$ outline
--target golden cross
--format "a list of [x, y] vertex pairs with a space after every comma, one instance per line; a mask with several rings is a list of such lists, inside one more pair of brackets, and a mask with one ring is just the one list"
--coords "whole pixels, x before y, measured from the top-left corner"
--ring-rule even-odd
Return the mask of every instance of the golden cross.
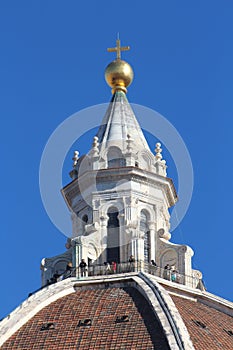
[[108, 48], [107, 51], [110, 52], [116, 52], [117, 54], [117, 59], [121, 59], [121, 51], [125, 51], [130, 50], [130, 47], [129, 46], [121, 47], [120, 44], [120, 40], [119, 37], [116, 41], [116, 47], [112, 48]]

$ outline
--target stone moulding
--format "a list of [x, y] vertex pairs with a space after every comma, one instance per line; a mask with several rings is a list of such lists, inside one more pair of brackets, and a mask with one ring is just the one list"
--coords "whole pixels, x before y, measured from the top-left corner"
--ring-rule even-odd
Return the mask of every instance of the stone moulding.
[[80, 185], [82, 182], [82, 191], [88, 188], [93, 182], [105, 184], [109, 182], [117, 182], [123, 180], [131, 181], [130, 180], [152, 186], [157, 188], [160, 187], [165, 193], [168, 199], [169, 206], [173, 206], [178, 200], [177, 194], [173, 183], [171, 179], [139, 168], [131, 167], [123, 167], [118, 169], [114, 168], [104, 169], [89, 171], [79, 177], [63, 188], [61, 192], [69, 208], [73, 207], [72, 206], [72, 198], [76, 195], [81, 194]]

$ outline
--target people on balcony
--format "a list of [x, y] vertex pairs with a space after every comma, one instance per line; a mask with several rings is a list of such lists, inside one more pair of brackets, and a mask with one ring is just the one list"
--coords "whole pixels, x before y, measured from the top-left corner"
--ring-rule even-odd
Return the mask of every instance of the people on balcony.
[[135, 269], [135, 259], [133, 255], [131, 255], [129, 259], [129, 265], [130, 263], [129, 268], [130, 272], [133, 272]]
[[115, 261], [112, 261], [111, 266], [112, 272], [115, 273], [116, 273], [117, 265]]
[[171, 276], [171, 266], [168, 264], [166, 264], [165, 268], [164, 266], [163, 278], [169, 280], [170, 280]]
[[57, 281], [60, 276], [61, 275], [57, 273], [57, 270], [53, 275], [48, 282], [48, 284], [52, 284], [57, 282]]
[[85, 259], [82, 259], [79, 265], [81, 276], [82, 277], [86, 277], [87, 271], [87, 262], [86, 264]]
[[[193, 281], [193, 285], [197, 288], [201, 290], [206, 290], [202, 280], [192, 276], [187, 276], [179, 272], [175, 265], [166, 264], [163, 268], [157, 265], [154, 260], [150, 260], [150, 264], [141, 264], [141, 261], [136, 260], [132, 254], [127, 261], [118, 263], [115, 261], [110, 262], [112, 263], [106, 262], [100, 266], [100, 264], [92, 263], [88, 266], [85, 260], [83, 258], [78, 266], [79, 275], [78, 276], [82, 277], [104, 275], [109, 275], [117, 273], [124, 273], [138, 271], [144, 271], [151, 274], [179, 284], [185, 284], [185, 278], [189, 278], [190, 281]], [[54, 283], [61, 281], [72, 276], [76, 276], [75, 272], [77, 268], [73, 266], [71, 262], [68, 262], [65, 270], [62, 274], [57, 271], [47, 280], [47, 286]]]
[[177, 280], [177, 275], [178, 271], [176, 269], [172, 269], [174, 270], [171, 270], [171, 280], [172, 282], [176, 282]]
[[105, 268], [105, 273], [106, 275], [111, 273], [111, 267], [109, 263], [110, 262], [104, 262]]

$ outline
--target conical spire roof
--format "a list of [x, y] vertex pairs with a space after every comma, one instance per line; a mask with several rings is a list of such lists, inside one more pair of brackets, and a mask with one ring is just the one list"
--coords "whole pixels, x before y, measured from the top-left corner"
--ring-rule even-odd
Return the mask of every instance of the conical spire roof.
[[99, 140], [100, 146], [100, 152], [107, 148], [111, 146], [115, 146], [119, 147], [123, 150], [125, 147], [125, 142], [129, 135], [131, 139], [135, 144], [138, 150], [143, 149], [150, 150], [147, 142], [144, 136], [140, 126], [124, 92], [118, 89], [114, 94], [104, 117], [101, 125], [98, 131], [97, 136]]

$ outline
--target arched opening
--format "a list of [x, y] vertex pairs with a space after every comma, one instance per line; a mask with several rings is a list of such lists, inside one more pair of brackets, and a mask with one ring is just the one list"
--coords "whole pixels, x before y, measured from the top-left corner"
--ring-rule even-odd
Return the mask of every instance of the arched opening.
[[110, 148], [107, 155], [108, 167], [109, 168], [115, 168], [122, 167], [126, 166], [126, 162], [122, 155], [122, 154], [121, 150], [117, 147], [110, 147]]
[[119, 222], [118, 217], [119, 213], [117, 208], [115, 207], [110, 207], [107, 214], [108, 215], [107, 236], [107, 261], [110, 263], [114, 261], [119, 263], [120, 261], [120, 257], [119, 236]]
[[142, 210], [140, 214], [140, 232], [141, 230], [144, 234], [144, 261], [148, 263], [150, 263], [150, 258], [151, 260], [150, 254], [151, 250], [150, 243], [150, 233], [148, 223], [148, 213], [144, 210]]
[[88, 222], [88, 217], [85, 213], [85, 215], [83, 215], [82, 220], [82, 231], [84, 235], [85, 232], [85, 226]]

